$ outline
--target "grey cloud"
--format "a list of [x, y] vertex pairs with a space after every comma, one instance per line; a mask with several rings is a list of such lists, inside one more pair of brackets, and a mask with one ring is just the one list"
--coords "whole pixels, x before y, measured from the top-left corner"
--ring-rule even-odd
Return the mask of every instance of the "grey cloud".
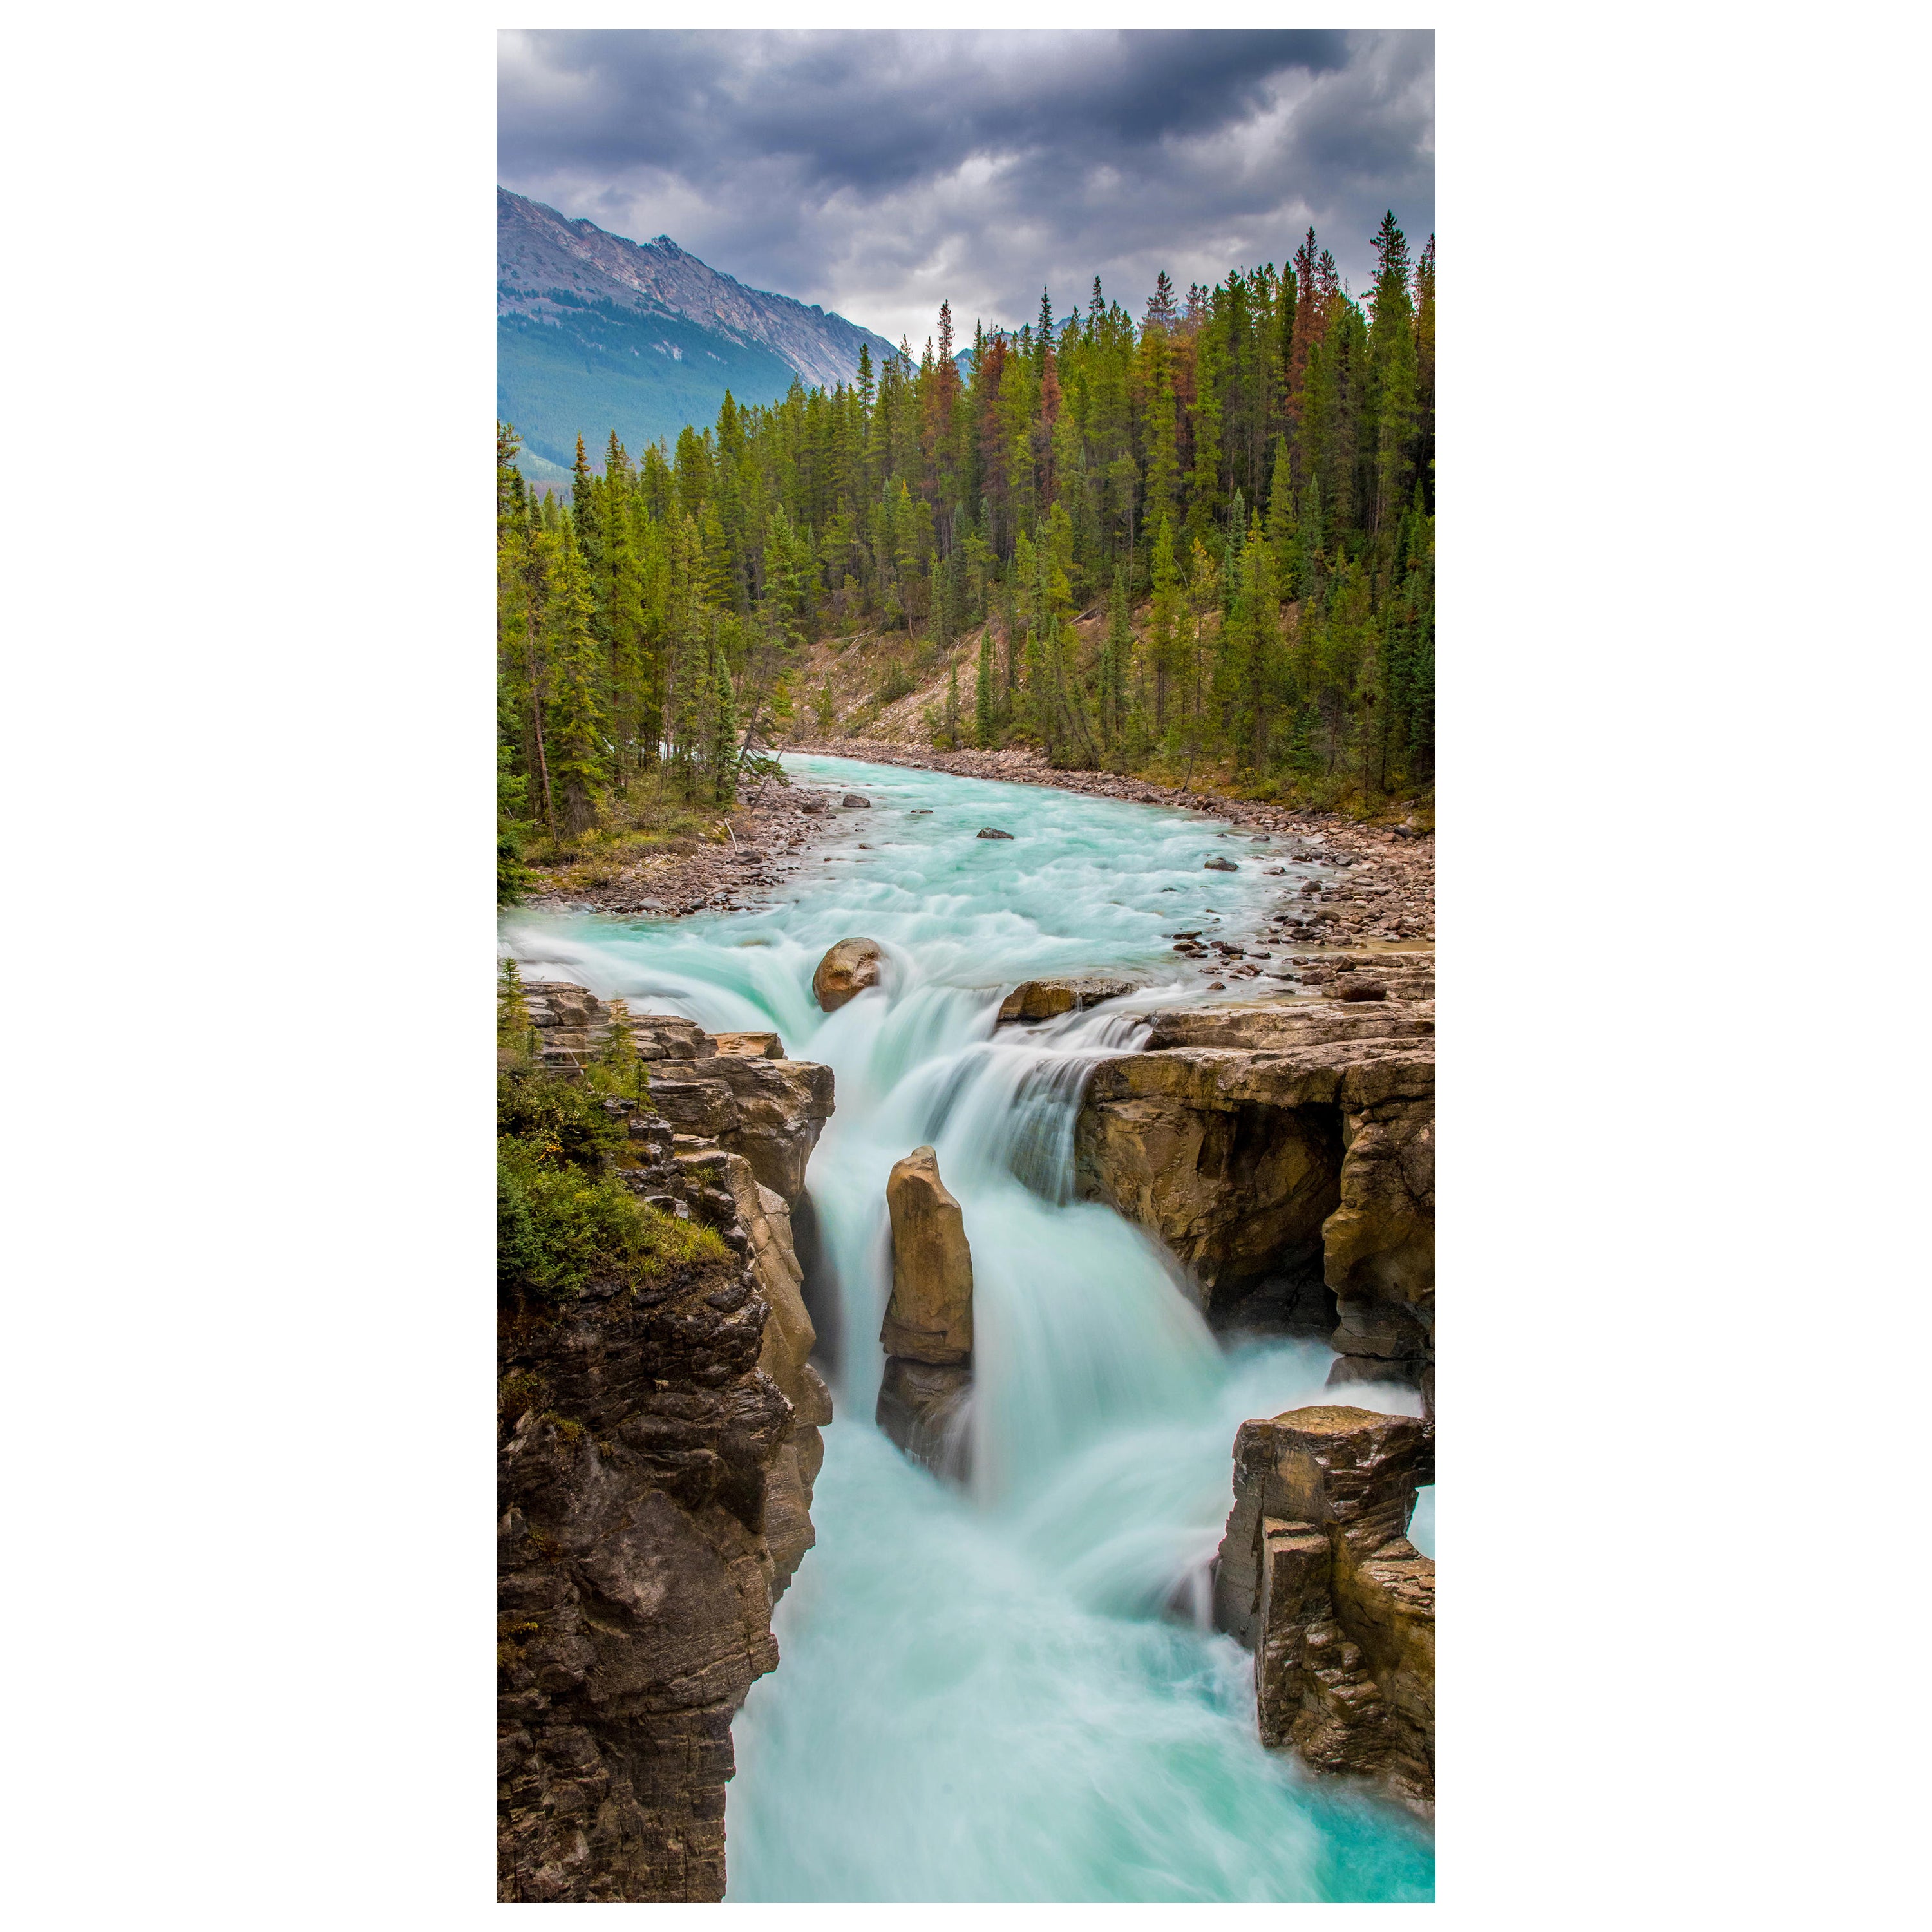
[[1183, 284], [1288, 255], [1311, 221], [1358, 287], [1367, 279], [1370, 233], [1388, 206], [1418, 243], [1433, 225], [1433, 34], [1309, 32], [634, 32], [506, 33], [500, 56], [500, 178], [505, 185], [640, 240], [662, 232], [740, 280], [820, 302], [890, 336], [922, 340], [943, 297], [963, 323], [1030, 317], [1043, 283], [1064, 314], [1101, 274], [1110, 293], [1137, 310], [1161, 267]]

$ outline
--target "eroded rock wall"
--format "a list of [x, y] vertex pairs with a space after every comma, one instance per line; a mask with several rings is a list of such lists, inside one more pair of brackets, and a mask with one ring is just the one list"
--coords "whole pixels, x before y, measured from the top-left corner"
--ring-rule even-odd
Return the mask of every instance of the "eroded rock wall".
[[[648, 1292], [591, 1292], [561, 1310], [506, 1309], [500, 1325], [500, 1897], [506, 1900], [581, 1902], [716, 1900], [725, 1889], [724, 1789], [733, 1768], [730, 1720], [754, 1678], [777, 1665], [770, 1612], [813, 1540], [809, 1509], [831, 1399], [810, 1359], [816, 1337], [804, 1305], [789, 1214], [832, 1097], [830, 1069], [766, 1058], [770, 1045], [754, 1035], [729, 1053], [688, 1022], [637, 1016], [635, 1036], [658, 1089], [708, 1089], [724, 1097], [699, 1133], [694, 1102], [677, 1122], [634, 1099], [604, 1102], [628, 1127], [622, 1178], [662, 1210], [717, 1227], [732, 1258], [693, 1269]], [[605, 1037], [608, 1012], [580, 988], [538, 985], [526, 988], [545, 1059], [579, 1064]], [[743, 1078], [738, 1068], [773, 1070], [776, 1082]]]
[[1336, 1352], [1372, 1376], [1385, 1368], [1430, 1390], [1434, 1352], [1434, 1016], [1432, 1004], [1389, 1000], [1370, 1004], [1321, 1000], [1268, 1006], [1184, 1009], [1155, 1016], [1143, 1050], [1106, 1060], [1093, 1074], [1076, 1127], [1078, 1186], [1153, 1232], [1185, 1264], [1210, 1317], [1238, 1322], [1264, 1304], [1278, 1324], [1330, 1334]]
[[1435, 1566], [1406, 1537], [1418, 1486], [1434, 1481], [1432, 1425], [1346, 1406], [1324, 1405], [1243, 1424], [1234, 1443], [1234, 1502], [1215, 1572], [1215, 1621], [1255, 1652], [1257, 1719], [1262, 1742], [1271, 1748], [1290, 1748], [1318, 1772], [1372, 1780], [1424, 1811], [1434, 1800]]

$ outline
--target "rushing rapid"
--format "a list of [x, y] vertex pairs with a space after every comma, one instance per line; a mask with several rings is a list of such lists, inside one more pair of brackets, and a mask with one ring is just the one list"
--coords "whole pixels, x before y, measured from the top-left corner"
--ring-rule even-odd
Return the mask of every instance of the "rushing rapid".
[[[1170, 934], [1184, 926], [1238, 938], [1256, 930], [1274, 896], [1247, 848], [1198, 816], [1058, 791], [827, 759], [791, 758], [794, 775], [858, 787], [872, 802], [767, 906], [668, 922], [522, 914], [506, 922], [503, 941], [535, 976], [570, 977], [642, 1010], [682, 1012], [710, 1030], [776, 1028], [788, 1054], [833, 1066], [837, 1106], [810, 1163], [816, 1302], [838, 1403], [812, 1506], [818, 1541], [774, 1617], [784, 1663], [756, 1685], [734, 1726], [739, 1770], [728, 1799], [731, 1900], [1414, 1900], [1433, 1896], [1427, 1834], [1395, 1808], [1318, 1786], [1256, 1737], [1250, 1658], [1207, 1624], [1207, 1575], [1228, 1510], [1232, 1442], [1240, 1421], [1318, 1400], [1331, 1355], [1317, 1342], [1216, 1341], [1156, 1245], [1108, 1208], [1073, 1198], [1072, 1127], [1087, 1071], [1140, 1031], [1133, 1010], [1202, 994], [1174, 976]], [[947, 1485], [908, 1460], [872, 1426], [891, 1267], [884, 1183], [894, 1161], [928, 1142], [962, 1209], [974, 1262], [975, 1340], [968, 1488]], [[994, 1034], [1000, 995], [1024, 978], [1130, 968], [1150, 983], [1127, 1005]], [[889, 956], [884, 981], [828, 1016], [812, 1000], [811, 972], [829, 945], [854, 934], [877, 940]], [[1349, 1400], [1414, 1414], [1407, 1391], [1375, 1384]], [[1233, 852], [1238, 872], [1204, 872], [1206, 856]]]

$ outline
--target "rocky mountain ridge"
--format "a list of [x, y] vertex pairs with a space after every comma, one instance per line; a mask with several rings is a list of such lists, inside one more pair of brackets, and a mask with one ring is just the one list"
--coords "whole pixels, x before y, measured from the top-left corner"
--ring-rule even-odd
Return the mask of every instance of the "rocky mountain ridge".
[[885, 339], [837, 314], [773, 292], [752, 289], [714, 269], [664, 236], [639, 244], [499, 187], [497, 193], [498, 416], [517, 427], [526, 446], [521, 467], [538, 487], [556, 483], [568, 466], [579, 434], [596, 464], [613, 428], [634, 454], [645, 442], [674, 440], [687, 423], [702, 431], [713, 421], [728, 388], [741, 404], [775, 402], [796, 379], [811, 387], [856, 381], [861, 347], [869, 348], [874, 364], [896, 350]]
[[662, 312], [767, 349], [782, 358], [807, 386], [832, 386], [856, 380], [861, 346], [869, 348], [874, 363], [896, 351], [886, 339], [836, 314], [781, 294], [748, 287], [683, 250], [667, 235], [640, 244], [498, 188], [498, 313], [555, 315], [568, 301], [580, 305], [602, 301], [646, 313]]

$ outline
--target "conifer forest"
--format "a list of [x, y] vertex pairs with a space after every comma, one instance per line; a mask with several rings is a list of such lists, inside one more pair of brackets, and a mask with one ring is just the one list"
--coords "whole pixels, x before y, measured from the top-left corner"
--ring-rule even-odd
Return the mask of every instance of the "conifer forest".
[[525, 483], [514, 425], [497, 425], [500, 867], [514, 875], [519, 853], [564, 852], [598, 828], [636, 820], [643, 801], [715, 812], [765, 773], [785, 741], [833, 732], [830, 689], [809, 676], [814, 653], [830, 642], [862, 654], [878, 704], [944, 680], [926, 722], [936, 746], [1031, 746], [1058, 768], [1102, 769], [1366, 812], [1430, 795], [1434, 778], [1436, 243], [1414, 250], [1390, 214], [1376, 236], [1373, 285], [1357, 300], [1310, 230], [1284, 269], [1269, 265], [1180, 293], [1163, 272], [1138, 318], [1094, 284], [1084, 307], [1058, 318], [1045, 290], [1036, 320], [1014, 332], [978, 331], [963, 356], [946, 306], [923, 352], [861, 362], [856, 382], [746, 409], [727, 397], [712, 426], [633, 453], [586, 424], [568, 502]]

